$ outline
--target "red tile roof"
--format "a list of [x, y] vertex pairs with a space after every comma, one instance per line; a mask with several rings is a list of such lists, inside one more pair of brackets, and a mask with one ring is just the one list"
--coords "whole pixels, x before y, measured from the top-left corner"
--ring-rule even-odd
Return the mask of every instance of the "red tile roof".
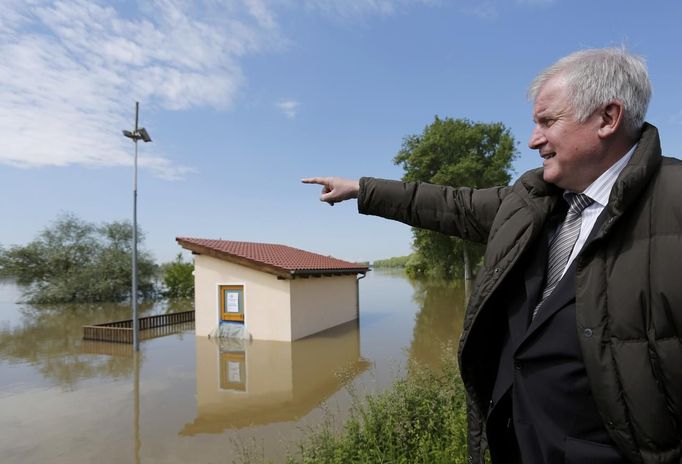
[[218, 258], [244, 265], [257, 268], [264, 271], [283, 276], [323, 274], [350, 274], [365, 273], [369, 267], [363, 264], [349, 262], [283, 245], [261, 243], [206, 239], [183, 237], [177, 237], [176, 241], [184, 248], [200, 254], [208, 254]]

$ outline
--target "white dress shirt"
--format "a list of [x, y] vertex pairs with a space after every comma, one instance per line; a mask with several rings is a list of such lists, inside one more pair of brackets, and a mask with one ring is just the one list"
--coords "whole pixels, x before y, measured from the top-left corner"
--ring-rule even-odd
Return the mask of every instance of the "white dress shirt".
[[611, 191], [619, 175], [626, 165], [632, 156], [637, 145], [634, 145], [624, 156], [615, 163], [591, 184], [582, 192], [595, 201], [582, 211], [582, 219], [580, 232], [573, 249], [562, 274], [563, 275], [584, 246], [595, 224], [597, 219], [602, 212], [608, 202]]

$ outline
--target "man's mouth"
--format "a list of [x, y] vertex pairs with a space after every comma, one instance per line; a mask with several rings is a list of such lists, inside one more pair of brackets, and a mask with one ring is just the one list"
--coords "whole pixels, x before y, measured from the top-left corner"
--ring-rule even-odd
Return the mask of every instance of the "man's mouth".
[[545, 153], [540, 153], [540, 156], [545, 160], [547, 160], [553, 158], [556, 154], [556, 152], [549, 152]]

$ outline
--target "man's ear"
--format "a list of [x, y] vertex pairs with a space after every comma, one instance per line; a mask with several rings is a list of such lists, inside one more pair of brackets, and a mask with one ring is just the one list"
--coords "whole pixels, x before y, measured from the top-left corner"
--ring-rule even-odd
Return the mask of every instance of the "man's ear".
[[618, 100], [613, 100], [605, 105], [601, 110], [600, 115], [600, 126], [598, 132], [599, 138], [607, 138], [619, 131], [623, 123], [624, 117], [624, 106], [622, 101]]

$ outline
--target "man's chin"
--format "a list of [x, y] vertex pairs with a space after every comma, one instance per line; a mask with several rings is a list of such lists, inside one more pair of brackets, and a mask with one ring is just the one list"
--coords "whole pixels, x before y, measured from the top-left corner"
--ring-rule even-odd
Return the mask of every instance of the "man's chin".
[[556, 186], [557, 179], [558, 181], [557, 177], [552, 171], [545, 168], [543, 172], [543, 180], [548, 183], [555, 184]]

